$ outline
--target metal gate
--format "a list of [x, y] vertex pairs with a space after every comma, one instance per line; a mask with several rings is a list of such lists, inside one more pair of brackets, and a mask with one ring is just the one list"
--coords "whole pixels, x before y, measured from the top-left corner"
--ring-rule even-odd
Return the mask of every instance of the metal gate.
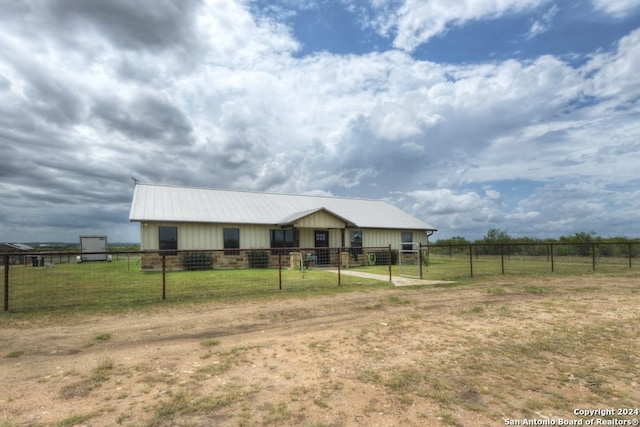
[[421, 253], [420, 255], [421, 245], [419, 242], [413, 242], [409, 243], [402, 243], [398, 258], [399, 274], [402, 277], [421, 279]]

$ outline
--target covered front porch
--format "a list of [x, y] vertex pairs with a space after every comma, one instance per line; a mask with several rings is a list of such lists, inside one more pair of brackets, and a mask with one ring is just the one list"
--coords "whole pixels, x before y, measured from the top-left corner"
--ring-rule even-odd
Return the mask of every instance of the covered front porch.
[[[331, 247], [350, 247], [350, 240], [347, 235], [347, 230], [355, 228], [355, 224], [324, 208], [314, 209], [314, 210], [296, 213], [287, 218], [279, 225], [284, 229], [292, 229], [292, 236], [297, 236], [296, 247], [309, 248], [300, 253], [305, 263], [320, 266], [334, 264], [339, 261], [332, 259]], [[332, 256], [338, 257], [338, 253]]]

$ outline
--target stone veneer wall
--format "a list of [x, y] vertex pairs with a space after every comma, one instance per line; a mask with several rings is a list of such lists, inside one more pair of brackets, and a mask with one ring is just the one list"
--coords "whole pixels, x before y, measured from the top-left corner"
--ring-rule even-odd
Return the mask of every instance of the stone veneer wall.
[[[204, 252], [212, 256], [212, 269], [230, 269], [249, 268], [249, 264], [248, 253], [258, 251], [267, 253], [268, 268], [277, 268], [279, 259], [278, 255], [273, 255], [270, 249], [258, 250], [240, 250], [237, 255], [225, 255], [223, 251]], [[338, 260], [340, 259], [342, 268], [346, 268], [364, 265], [368, 265], [368, 257], [370, 253], [379, 253], [380, 251], [365, 251], [355, 257], [348, 252], [341, 252], [339, 255], [336, 250], [331, 250], [330, 259], [330, 266], [337, 267]], [[162, 271], [162, 255], [158, 252], [146, 252], [141, 255], [141, 271]], [[184, 252], [177, 255], [166, 256], [166, 271], [180, 271], [184, 269], [182, 262], [182, 257], [189, 252]], [[292, 253], [281, 255], [282, 267], [294, 269], [299, 267], [301, 252], [290, 252]], [[418, 260], [417, 254], [403, 254], [403, 263], [408, 264], [416, 264]], [[381, 265], [386, 264], [386, 260], [377, 259], [376, 264]]]
[[[215, 251], [209, 253], [213, 259], [212, 269], [228, 269], [249, 268], [247, 251], [241, 251], [236, 255], [225, 255], [223, 251]], [[158, 252], [141, 253], [141, 271], [162, 271], [162, 255]], [[166, 271], [182, 271], [184, 268], [182, 261], [182, 253], [176, 255], [165, 256], [165, 267]], [[272, 255], [269, 249], [264, 251], [268, 253], [268, 268], [277, 268], [279, 260], [278, 255]], [[283, 267], [289, 266], [289, 254], [280, 256]]]

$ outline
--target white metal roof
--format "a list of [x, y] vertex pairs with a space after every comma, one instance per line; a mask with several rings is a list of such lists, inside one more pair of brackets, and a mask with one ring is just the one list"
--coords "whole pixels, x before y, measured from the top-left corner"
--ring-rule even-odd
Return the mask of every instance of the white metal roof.
[[0, 244], [0, 246], [5, 246], [12, 249], [24, 251], [30, 251], [34, 249], [34, 248], [28, 245], [20, 243], [3, 243], [5, 244]]
[[361, 228], [409, 229], [414, 230], [435, 230], [435, 228], [394, 206], [381, 200], [377, 200], [254, 192], [144, 184], [136, 184], [129, 217], [130, 221], [141, 222], [147, 221], [243, 224], [260, 224], [271, 225], [284, 224], [303, 213], [322, 209]]

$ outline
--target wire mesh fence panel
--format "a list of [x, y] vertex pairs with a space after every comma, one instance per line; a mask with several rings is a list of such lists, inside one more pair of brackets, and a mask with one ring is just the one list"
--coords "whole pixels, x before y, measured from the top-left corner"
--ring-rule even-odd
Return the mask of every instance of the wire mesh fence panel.
[[149, 276], [140, 274], [139, 269], [135, 267], [136, 261], [130, 259], [113, 262], [46, 264], [42, 266], [11, 266], [9, 273], [9, 307], [13, 310], [25, 310], [73, 307], [116, 307], [160, 300], [160, 283]]
[[537, 275], [551, 273], [551, 261], [545, 256], [541, 255], [537, 256], [531, 255], [513, 255], [515, 256], [505, 257], [504, 264], [504, 274], [524, 275], [522, 274], [531, 275]]
[[592, 258], [585, 256], [554, 256], [553, 267], [554, 265], [554, 273], [559, 274], [585, 274], [593, 271]]
[[398, 252], [398, 274], [403, 277], [419, 279], [422, 274], [421, 245], [418, 243], [413, 243], [409, 244], [403, 244], [401, 249]]
[[474, 255], [472, 260], [470, 260], [470, 269], [473, 268], [473, 273], [474, 277], [487, 276], [497, 275], [501, 274], [502, 268], [502, 259], [500, 255], [492, 254], [485, 253], [484, 255]]
[[178, 271], [166, 273], [166, 299], [170, 301], [199, 300], [222, 300], [246, 296], [256, 296], [279, 292], [278, 279], [278, 269], [264, 269], [238, 269], [195, 271]]
[[161, 261], [164, 266], [163, 289], [164, 298], [169, 301], [210, 300], [221, 300], [267, 293], [278, 289], [278, 265], [270, 266], [270, 257], [267, 251], [257, 250], [228, 250], [226, 251], [186, 251], [164, 256]]
[[585, 274], [591, 272], [597, 272], [611, 274], [625, 274], [632, 271], [640, 251], [640, 244], [633, 242], [623, 242], [619, 243], [567, 243], [503, 244], [429, 245], [429, 264], [423, 278], [450, 280], [465, 277], [479, 277], [497, 274], [515, 275], [566, 274]]
[[200, 251], [146, 251], [111, 253], [111, 261], [75, 263], [78, 254], [61, 252], [14, 254], [1, 254], [4, 260], [6, 300], [5, 310], [14, 310], [117, 308], [172, 301], [218, 300], [275, 295], [305, 295], [341, 291], [356, 287], [367, 289], [390, 286], [390, 278], [407, 275], [407, 267], [415, 268], [411, 276], [418, 277], [422, 267], [422, 278], [430, 280], [461, 280], [474, 276], [561, 274], [571, 275], [595, 272], [609, 274], [633, 274], [640, 251], [640, 244], [633, 242], [588, 244], [536, 244], [429, 246], [427, 262], [421, 263], [420, 257], [400, 259], [401, 252], [387, 248], [322, 248], [322, 259], [318, 258], [317, 248], [289, 248]]
[[634, 266], [639, 254], [640, 245], [635, 245], [628, 242], [622, 242], [620, 243], [598, 244], [595, 248], [595, 262], [597, 270], [604, 273], [607, 272], [617, 272], [621, 270], [631, 270]]

